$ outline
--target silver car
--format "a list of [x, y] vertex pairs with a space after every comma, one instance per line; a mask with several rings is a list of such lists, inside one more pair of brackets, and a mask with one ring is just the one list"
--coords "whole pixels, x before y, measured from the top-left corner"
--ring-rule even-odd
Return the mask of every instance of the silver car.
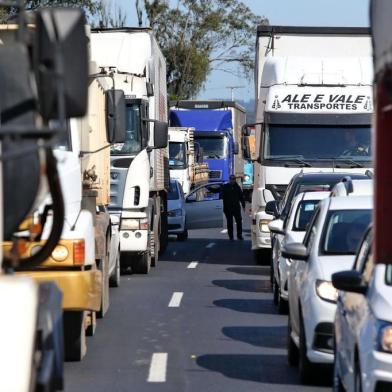
[[180, 183], [176, 180], [170, 180], [170, 187], [168, 195], [168, 224], [169, 234], [176, 234], [179, 241], [185, 241], [188, 237], [188, 230], [186, 224], [186, 218], [185, 199], [183, 191]]
[[359, 249], [353, 269], [337, 273], [332, 276], [332, 281], [336, 289], [340, 290], [338, 299], [334, 325], [335, 335], [334, 391], [392, 391], [392, 265], [378, 264], [374, 263], [372, 251], [373, 230], [369, 229], [366, 234]]

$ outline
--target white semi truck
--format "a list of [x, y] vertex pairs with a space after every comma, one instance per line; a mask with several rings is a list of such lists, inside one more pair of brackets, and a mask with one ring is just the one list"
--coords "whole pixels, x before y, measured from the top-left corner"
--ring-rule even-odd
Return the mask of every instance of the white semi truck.
[[199, 186], [209, 182], [209, 171], [208, 164], [202, 162], [202, 151], [197, 143], [195, 145], [194, 136], [194, 129], [186, 127], [171, 127], [169, 130], [169, 158], [170, 178], [177, 180], [181, 184], [184, 194], [188, 194], [193, 189], [197, 186]]
[[257, 159], [254, 163], [255, 174], [252, 201], [252, 249], [258, 262], [267, 262], [271, 243], [268, 223], [273, 217], [265, 212], [266, 203], [282, 196], [292, 176], [300, 171], [329, 171], [364, 172], [372, 167], [371, 145], [372, 87], [372, 68], [370, 31], [365, 28], [340, 28], [260, 26], [257, 33], [255, 79], [256, 89], [256, 140]]
[[118, 89], [124, 90], [125, 96], [126, 130], [126, 142], [114, 145], [111, 149], [111, 194], [110, 213], [120, 217], [120, 237], [121, 265], [124, 269], [131, 267], [133, 272], [148, 273], [151, 265], [155, 265], [158, 260], [158, 254], [166, 249], [168, 238], [167, 213], [167, 192], [169, 184], [169, 174], [167, 144], [168, 135], [167, 116], [166, 63], [151, 29], [147, 28], [125, 28], [123, 29], [101, 29], [93, 31], [91, 39], [92, 58], [97, 64], [102, 75]]

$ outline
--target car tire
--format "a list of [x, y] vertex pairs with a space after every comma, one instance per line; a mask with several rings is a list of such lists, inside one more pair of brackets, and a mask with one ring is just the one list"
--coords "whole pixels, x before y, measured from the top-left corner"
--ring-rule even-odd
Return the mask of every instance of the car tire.
[[186, 228], [185, 231], [182, 233], [177, 234], [177, 237], [178, 241], [186, 241], [188, 238], [188, 231]]
[[275, 278], [273, 278], [272, 290], [273, 292], [273, 302], [275, 306], [278, 306], [279, 288], [277, 282]]
[[278, 300], [277, 307], [279, 314], [285, 315], [288, 314], [288, 301], [284, 300], [281, 296], [280, 292], [280, 288], [278, 286]]
[[354, 369], [354, 391], [352, 392], [362, 392], [362, 384], [361, 369], [358, 357], [355, 362]]
[[345, 392], [345, 388], [343, 386], [338, 370], [336, 356], [336, 349], [334, 355], [333, 375], [333, 384], [332, 386], [333, 392]]
[[294, 367], [298, 366], [299, 360], [299, 352], [298, 348], [295, 344], [291, 336], [292, 329], [291, 326], [291, 321], [289, 316], [288, 318], [287, 339], [287, 352], [288, 362], [290, 366]]
[[301, 315], [300, 321], [299, 352], [299, 371], [300, 375], [301, 383], [306, 384], [310, 384], [314, 378], [315, 374], [315, 365], [312, 364], [307, 357], [306, 339], [304, 325], [303, 320]]
[[265, 266], [270, 265], [271, 253], [270, 249], [257, 249], [253, 250], [253, 257], [256, 264]]

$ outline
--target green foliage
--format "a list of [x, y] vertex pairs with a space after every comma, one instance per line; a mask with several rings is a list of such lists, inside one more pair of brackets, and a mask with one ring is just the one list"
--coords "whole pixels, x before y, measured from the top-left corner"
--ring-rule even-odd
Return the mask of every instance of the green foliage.
[[[254, 49], [256, 28], [257, 24], [267, 24], [268, 22], [265, 18], [254, 15], [248, 7], [239, 0], [178, 0], [176, 6], [172, 6], [168, 0], [144, 0], [144, 9], [149, 23], [154, 31], [167, 62], [168, 91], [171, 98], [185, 99], [194, 97], [202, 88], [210, 72], [217, 69], [236, 74], [241, 74], [245, 77], [250, 78], [254, 67]], [[138, 5], [138, 15], [140, 15], [140, 6]]]

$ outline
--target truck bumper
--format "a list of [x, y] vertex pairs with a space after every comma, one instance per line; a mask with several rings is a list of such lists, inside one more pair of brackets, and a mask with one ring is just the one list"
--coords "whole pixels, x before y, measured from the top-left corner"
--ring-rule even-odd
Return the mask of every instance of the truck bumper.
[[62, 305], [63, 310], [86, 310], [99, 311], [101, 304], [101, 286], [102, 276], [100, 270], [76, 271], [69, 270], [65, 271], [61, 270], [57, 271], [53, 270], [42, 270], [40, 271], [25, 271], [16, 273], [19, 275], [29, 276], [39, 283], [43, 282], [54, 281], [62, 292], [63, 296]]
[[120, 230], [120, 252], [144, 252], [149, 250], [148, 235], [148, 230]]

